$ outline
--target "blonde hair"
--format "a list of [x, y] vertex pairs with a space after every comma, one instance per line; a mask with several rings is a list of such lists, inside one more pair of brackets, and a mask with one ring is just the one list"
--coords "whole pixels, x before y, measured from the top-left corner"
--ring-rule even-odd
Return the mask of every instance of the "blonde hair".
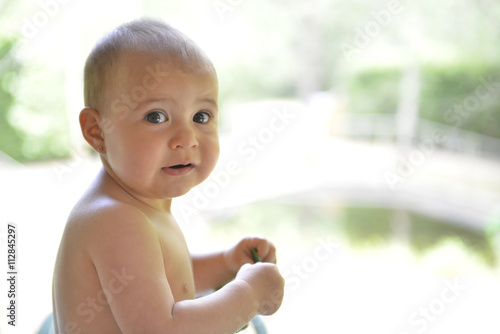
[[93, 48], [86, 61], [84, 72], [84, 100], [85, 106], [98, 110], [102, 102], [107, 82], [110, 78], [111, 69], [123, 55], [132, 52], [137, 52], [157, 55], [180, 67], [182, 71], [197, 72], [211, 72], [215, 74], [215, 70], [207, 55], [190, 39], [180, 31], [158, 20], [148, 19], [140, 19], [122, 25], [101, 39]]

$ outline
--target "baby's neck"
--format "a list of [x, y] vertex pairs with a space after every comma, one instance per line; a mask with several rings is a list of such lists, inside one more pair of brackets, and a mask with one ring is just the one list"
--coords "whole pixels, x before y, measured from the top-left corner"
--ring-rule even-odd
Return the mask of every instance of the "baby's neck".
[[161, 214], [171, 214], [171, 207], [172, 199], [161, 199], [147, 198], [139, 195], [132, 192], [115, 177], [104, 168], [102, 168], [96, 179], [97, 186], [101, 188], [98, 192], [104, 193], [120, 201], [134, 206], [152, 215]]

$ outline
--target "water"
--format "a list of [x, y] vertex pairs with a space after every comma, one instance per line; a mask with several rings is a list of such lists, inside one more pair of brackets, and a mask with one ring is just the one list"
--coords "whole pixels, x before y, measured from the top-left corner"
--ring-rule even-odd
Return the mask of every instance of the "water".
[[220, 246], [245, 234], [259, 233], [273, 241], [278, 251], [278, 266], [286, 281], [285, 298], [281, 309], [273, 316], [263, 318], [270, 333], [383, 333], [388, 334], [498, 332], [500, 328], [495, 311], [500, 308], [500, 274], [498, 264], [498, 251], [493, 240], [484, 232], [468, 229], [451, 221], [445, 221], [408, 211], [390, 208], [352, 206], [332, 200], [330, 205], [298, 205], [300, 201], [283, 199], [254, 203], [206, 217], [210, 232], [200, 237]]

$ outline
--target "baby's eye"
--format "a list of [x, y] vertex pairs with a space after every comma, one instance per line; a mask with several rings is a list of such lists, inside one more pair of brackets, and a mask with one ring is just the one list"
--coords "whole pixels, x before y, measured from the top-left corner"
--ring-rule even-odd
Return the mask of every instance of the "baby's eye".
[[208, 112], [199, 112], [194, 115], [193, 120], [194, 122], [204, 124], [208, 122], [210, 120], [211, 116]]
[[159, 111], [154, 111], [149, 113], [145, 116], [145, 120], [151, 123], [162, 123], [166, 121], [167, 119], [164, 113], [163, 113]]

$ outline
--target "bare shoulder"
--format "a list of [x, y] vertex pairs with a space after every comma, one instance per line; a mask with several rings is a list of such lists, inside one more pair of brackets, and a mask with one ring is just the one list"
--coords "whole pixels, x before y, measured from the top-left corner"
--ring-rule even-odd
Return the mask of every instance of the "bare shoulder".
[[[151, 256], [161, 257], [158, 236], [147, 215], [137, 207], [105, 196], [91, 196], [90, 199], [85, 197], [77, 203], [69, 216], [61, 242], [56, 267], [66, 268], [70, 267], [84, 276], [87, 280], [80, 283], [84, 285], [91, 280], [92, 276], [102, 276], [103, 268], [113, 268], [117, 270], [123, 266], [127, 261], [133, 260], [134, 254], [150, 253]], [[67, 275], [63, 269], [64, 276]]]
[[[57, 317], [57, 326], [61, 327], [71, 323], [86, 332], [93, 332], [97, 330], [109, 333], [118, 333], [120, 328], [142, 323], [131, 313], [136, 302], [145, 303], [142, 299], [143, 295], [153, 301], [159, 309], [169, 310], [173, 300], [166, 279], [163, 258], [158, 234], [148, 215], [139, 208], [109, 197], [97, 195], [85, 197], [74, 207], [67, 224], [61, 243], [54, 274], [54, 313]], [[154, 300], [155, 293], [163, 297]], [[96, 306], [88, 303], [97, 299]], [[153, 278], [156, 284], [147, 283]]]
[[158, 237], [155, 229], [151, 222], [150, 218], [139, 208], [130, 204], [106, 197], [102, 197], [89, 201], [83, 201], [76, 206], [71, 215], [68, 224], [73, 226], [78, 232], [79, 238], [84, 239], [86, 247], [93, 261], [98, 261], [104, 255], [112, 256], [113, 250], [119, 251], [121, 254], [114, 254], [119, 258], [126, 256], [126, 253], [141, 250], [136, 248], [143, 244], [154, 243], [158, 243]]

